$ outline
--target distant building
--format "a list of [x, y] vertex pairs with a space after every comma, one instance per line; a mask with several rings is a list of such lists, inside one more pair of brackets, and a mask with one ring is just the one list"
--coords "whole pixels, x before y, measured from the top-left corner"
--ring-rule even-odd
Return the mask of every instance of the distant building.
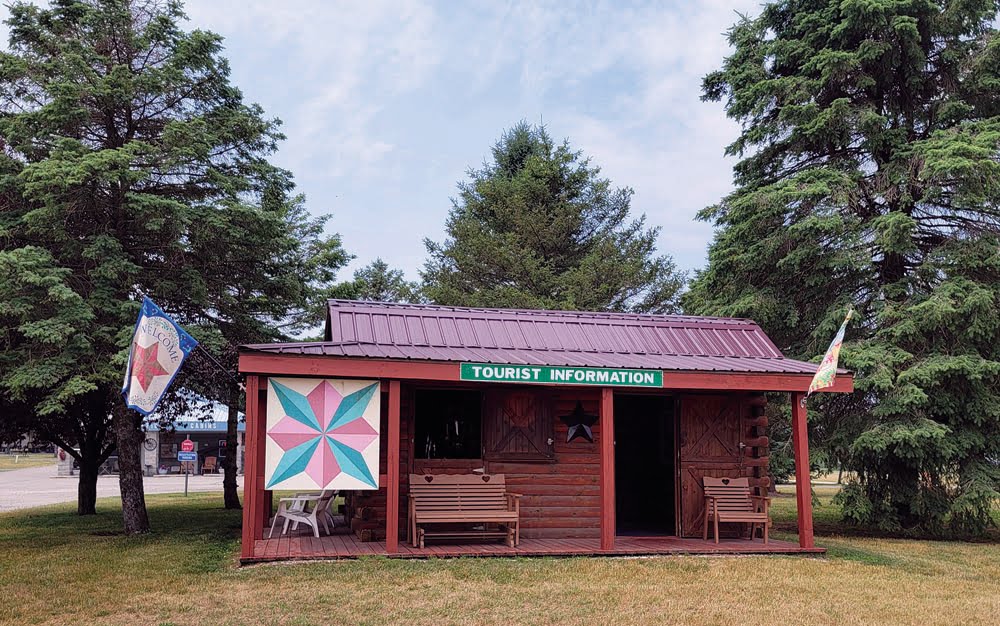
[[[183, 441], [190, 438], [199, 457], [194, 472], [200, 474], [207, 458], [214, 457], [220, 472], [223, 460], [227, 456], [226, 439], [227, 423], [223, 421], [194, 421], [176, 421], [172, 430], [161, 430], [158, 424], [147, 425], [146, 437], [142, 450], [142, 463], [147, 474], [159, 474], [180, 473], [183, 465], [177, 461], [177, 454]], [[241, 422], [238, 426], [237, 447], [236, 453], [238, 471], [242, 474], [244, 453], [245, 424]]]
[[[142, 463], [145, 475], [179, 474], [182, 470], [182, 464], [176, 459], [181, 442], [190, 438], [198, 455], [198, 459], [191, 473], [202, 473], [207, 458], [214, 458], [216, 467], [221, 474], [223, 462], [228, 453], [226, 442], [227, 422], [223, 421], [182, 420], [174, 423], [172, 429], [161, 430], [156, 423], [146, 425], [146, 435], [142, 447]], [[58, 475], [73, 475], [78, 471], [77, 464], [73, 456], [59, 452]], [[236, 456], [238, 472], [243, 473], [245, 424], [240, 421], [238, 428]], [[117, 473], [118, 461], [117, 455], [113, 455], [102, 466], [101, 473]]]

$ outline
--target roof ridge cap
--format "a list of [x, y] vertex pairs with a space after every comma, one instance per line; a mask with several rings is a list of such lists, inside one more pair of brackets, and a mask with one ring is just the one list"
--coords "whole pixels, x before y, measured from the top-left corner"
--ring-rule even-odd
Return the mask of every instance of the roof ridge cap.
[[593, 320], [600, 319], [626, 321], [689, 322], [695, 323], [701, 322], [753, 326], [760, 327], [755, 321], [748, 318], [678, 314], [607, 311], [597, 311], [480, 307], [375, 301], [367, 300], [327, 299], [327, 305], [331, 308], [346, 309], [350, 308], [397, 309], [432, 312], [437, 311], [460, 313], [481, 313], [516, 316], [527, 314], [538, 317], [567, 317]]
[[[327, 346], [375, 346], [400, 345], [409, 346], [410, 344], [387, 343], [369, 340], [334, 341], [330, 340], [317, 340], [315, 341], [262, 343], [250, 344], [240, 344], [238, 348], [244, 348], [252, 350], [272, 348], [278, 346], [289, 347], [312, 346], [322, 347]], [[785, 356], [781, 353], [777, 356], [752, 355], [714, 354], [702, 352], [658, 351], [616, 351], [615, 354], [635, 354], [661, 356], [737, 359], [756, 360], [785, 360], [798, 361]], [[529, 349], [533, 352], [564, 353], [604, 354], [608, 351], [596, 349], [538, 347]], [[450, 346], [427, 343], [428, 348], [450, 348]], [[479, 346], [471, 349], [490, 350], [494, 349]], [[500, 350], [510, 351], [509, 347]]]

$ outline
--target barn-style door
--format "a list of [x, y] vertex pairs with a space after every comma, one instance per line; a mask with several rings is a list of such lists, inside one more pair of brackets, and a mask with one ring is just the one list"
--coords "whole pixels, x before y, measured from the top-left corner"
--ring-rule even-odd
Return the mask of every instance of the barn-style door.
[[[724, 477], [735, 477], [749, 475], [744, 462], [744, 449], [741, 435], [744, 431], [744, 397], [737, 395], [688, 395], [680, 398], [679, 442], [680, 492], [680, 523], [682, 536], [701, 536], [704, 516], [704, 496], [702, 480], [703, 476]], [[735, 527], [727, 530], [734, 535], [738, 531]]]
[[542, 390], [494, 390], [486, 394], [484, 422], [484, 458], [490, 460], [546, 461], [553, 458], [553, 440], [554, 432], [552, 402], [550, 395]]

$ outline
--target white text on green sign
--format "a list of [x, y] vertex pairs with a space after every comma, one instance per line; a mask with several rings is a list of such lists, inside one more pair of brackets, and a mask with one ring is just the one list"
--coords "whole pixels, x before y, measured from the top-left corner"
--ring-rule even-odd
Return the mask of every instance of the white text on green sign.
[[499, 365], [479, 363], [461, 363], [460, 380], [469, 381], [523, 383], [650, 387], [663, 387], [663, 372], [658, 370], [547, 366], [509, 365]]

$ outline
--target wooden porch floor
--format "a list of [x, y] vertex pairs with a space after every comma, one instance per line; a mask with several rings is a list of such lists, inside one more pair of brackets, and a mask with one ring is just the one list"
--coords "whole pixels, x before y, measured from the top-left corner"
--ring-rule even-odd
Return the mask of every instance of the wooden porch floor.
[[[436, 542], [420, 550], [401, 540], [398, 554], [388, 556], [392, 558], [516, 557], [626, 556], [669, 555], [730, 555], [821, 554], [826, 552], [824, 548], [802, 549], [795, 543], [771, 539], [766, 546], [761, 539], [721, 539], [719, 544], [698, 538], [618, 536], [613, 551], [601, 551], [599, 539], [522, 539], [518, 547], [511, 548], [500, 542]], [[255, 541], [254, 557], [240, 559], [243, 564], [289, 560], [348, 559], [374, 555], [386, 555], [385, 542], [362, 542], [353, 534], [339, 528], [333, 535], [315, 538], [307, 534], [293, 534]]]

